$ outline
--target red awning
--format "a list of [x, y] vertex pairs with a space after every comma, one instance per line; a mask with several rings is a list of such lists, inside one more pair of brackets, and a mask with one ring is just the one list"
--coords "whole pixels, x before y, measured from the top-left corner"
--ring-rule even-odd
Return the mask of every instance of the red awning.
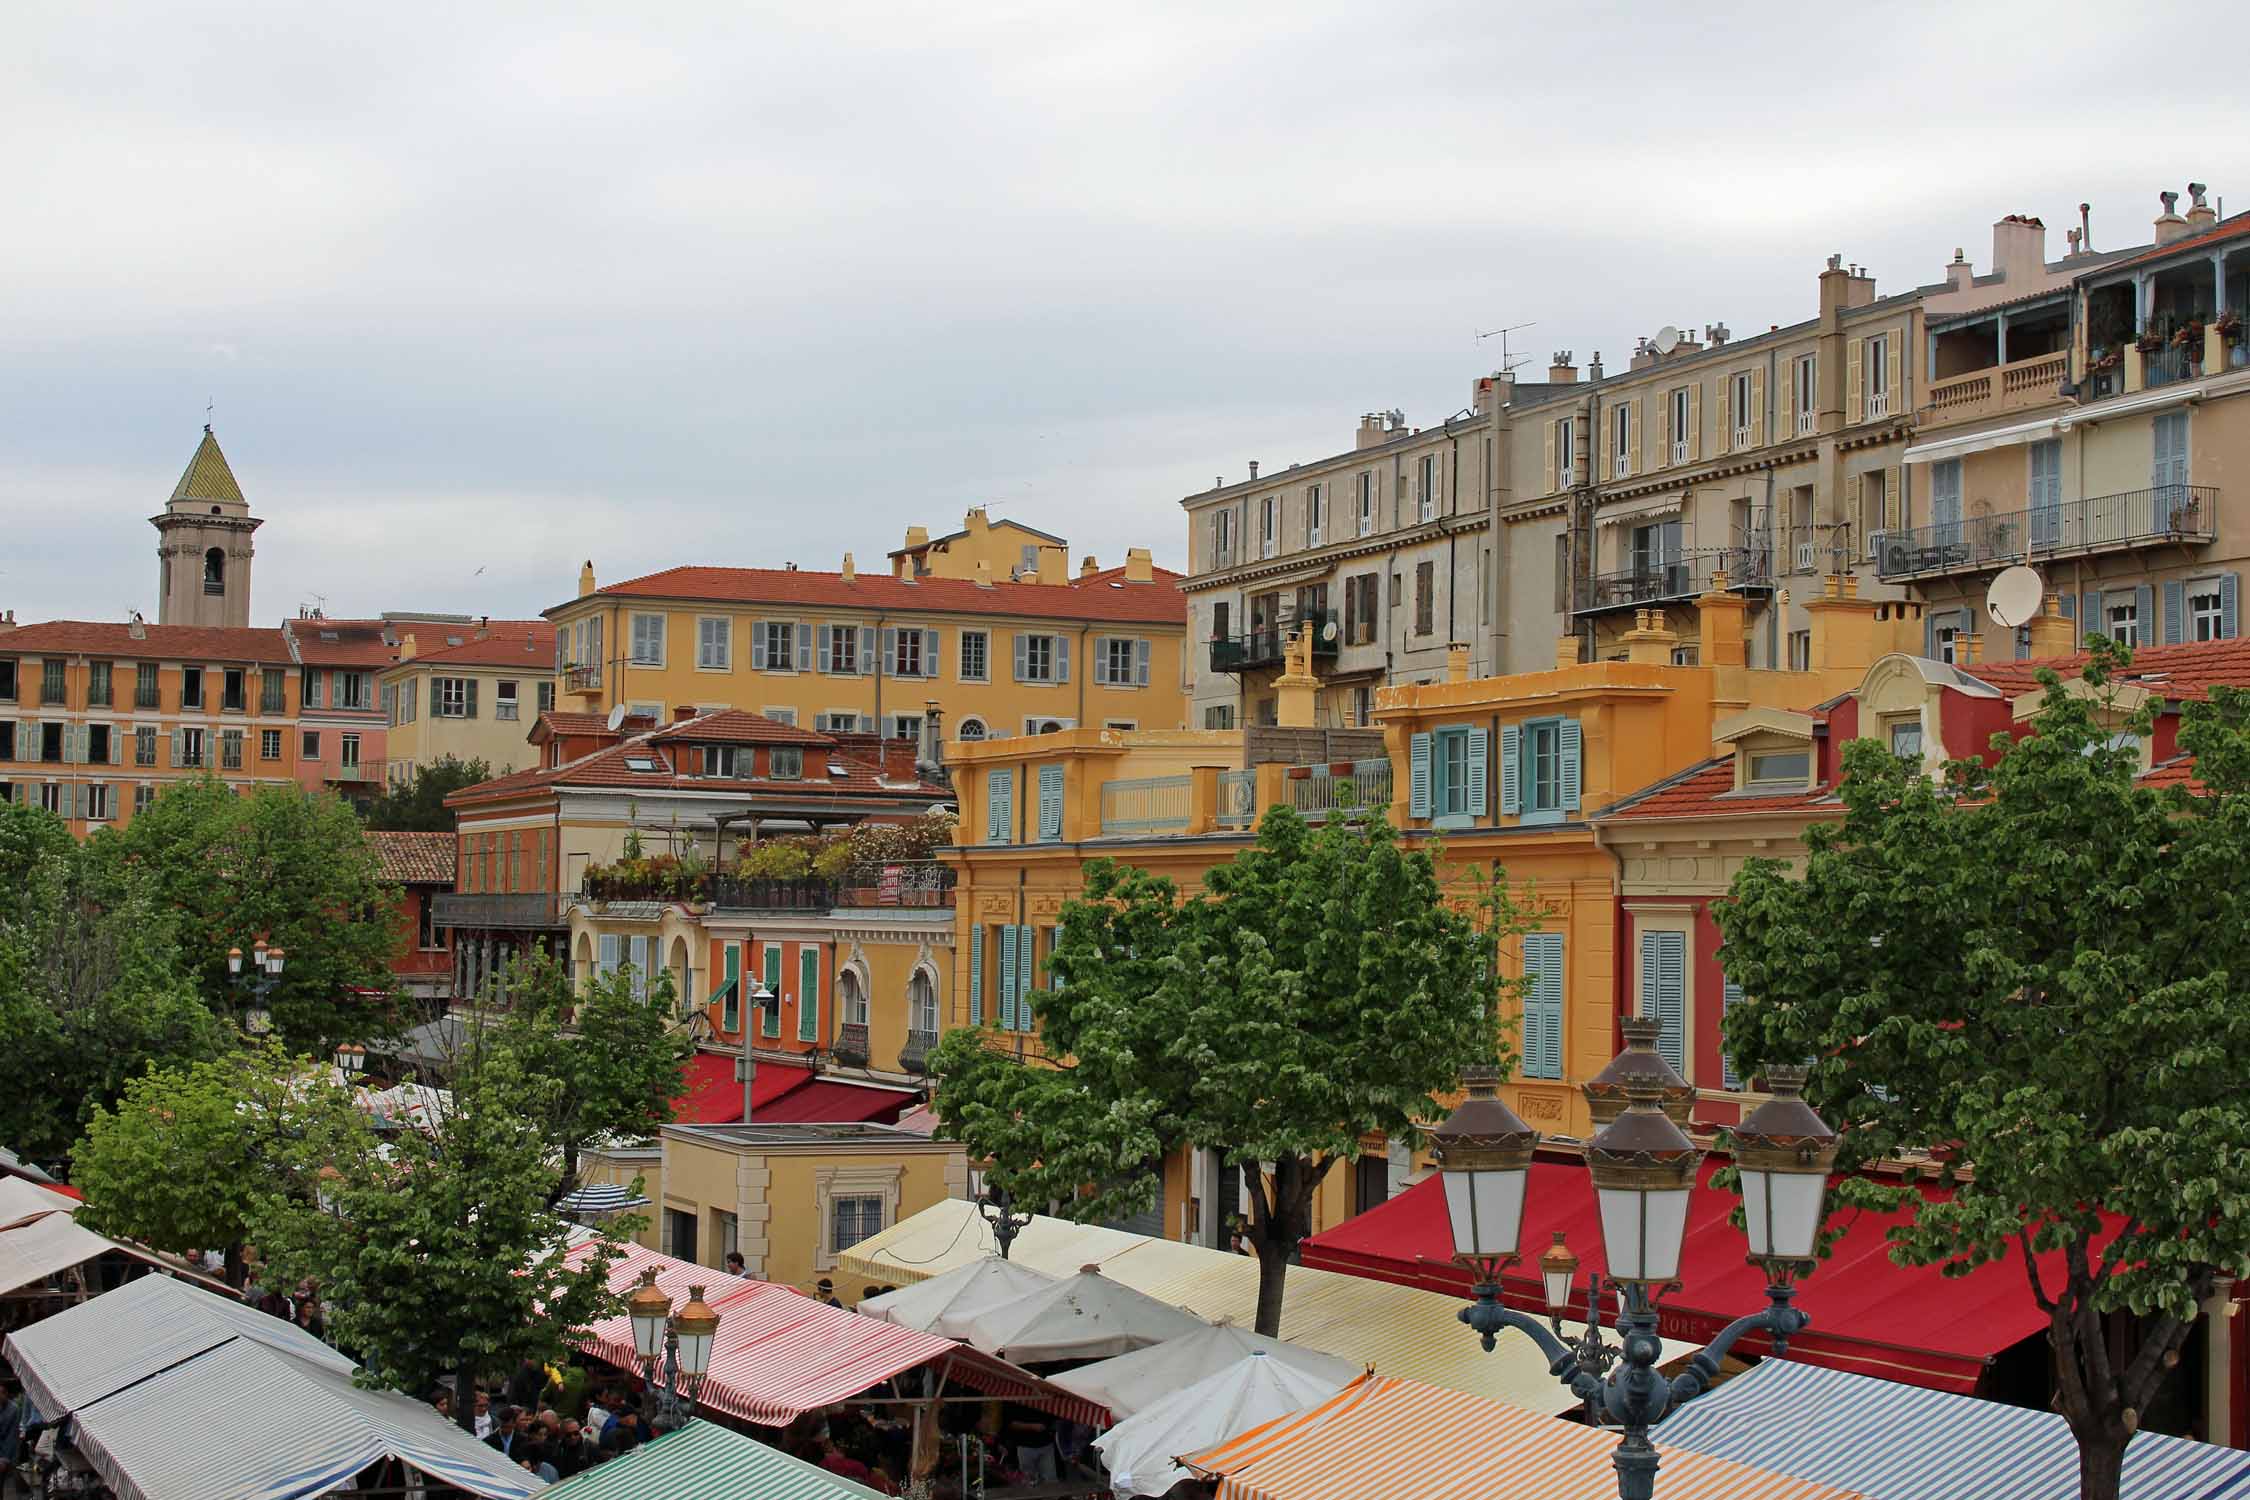
[[[2046, 1327], [2020, 1263], [2012, 1257], [1962, 1278], [1942, 1277], [1937, 1267], [1902, 1267], [1890, 1261], [1887, 1231], [1905, 1216], [1847, 1211], [1849, 1226], [1830, 1257], [1799, 1288], [1797, 1302], [1813, 1319], [1809, 1330], [1790, 1342], [1792, 1359], [1959, 1393], [1973, 1393], [1991, 1357]], [[1451, 1238], [1441, 1181], [1431, 1180], [1303, 1243], [1303, 1264], [1467, 1297], [1470, 1277], [1451, 1261]], [[1709, 1185], [1720, 1162], [1706, 1160], [1690, 1207], [1680, 1289], [1665, 1296], [1660, 1331], [1668, 1338], [1706, 1342], [1735, 1318], [1764, 1306], [1764, 1273], [1746, 1262], [1743, 1233], [1727, 1223], [1738, 1197]], [[1545, 1311], [1536, 1260], [1560, 1229], [1582, 1264], [1574, 1301], [1582, 1308], [1587, 1274], [1604, 1270], [1595, 1198], [1583, 1167], [1542, 1161], [1532, 1167], [1521, 1243], [1527, 1256], [1503, 1281], [1504, 1300], [1526, 1311]], [[1738, 1347], [1747, 1354], [1767, 1351], [1764, 1335], [1750, 1335]], [[2059, 1256], [2042, 1257], [2042, 1271], [2059, 1270]], [[1924, 1195], [1941, 1199], [1942, 1191], [1925, 1185]]]
[[[742, 1087], [735, 1075], [736, 1053], [699, 1051], [682, 1067], [683, 1093], [673, 1101], [676, 1122], [686, 1124], [723, 1124], [741, 1121], [742, 1113]], [[762, 1112], [769, 1104], [808, 1084], [813, 1076], [809, 1067], [761, 1060], [758, 1064], [752, 1099], [753, 1112]]]
[[829, 1123], [894, 1123], [902, 1111], [918, 1103], [919, 1093], [822, 1079], [817, 1079], [791, 1091], [769, 1110], [762, 1103], [754, 1104], [756, 1123], [820, 1122]]

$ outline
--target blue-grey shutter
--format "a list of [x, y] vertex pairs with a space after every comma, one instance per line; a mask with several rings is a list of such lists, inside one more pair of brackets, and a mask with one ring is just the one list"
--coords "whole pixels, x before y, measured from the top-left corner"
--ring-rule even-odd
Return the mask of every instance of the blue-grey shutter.
[[1473, 817], [1482, 817], [1487, 810], [1489, 731], [1479, 728], [1469, 733], [1467, 762], [1468, 794], [1466, 810]]
[[2221, 625], [2221, 638], [2232, 639], [2237, 638], [2237, 604], [2239, 573], [2227, 572], [2220, 575]]
[[[441, 700], [439, 679], [434, 676], [429, 680], [429, 716], [435, 718], [439, 715]], [[317, 702], [317, 692], [309, 693], [306, 702], [301, 706], [314, 706]]]
[[939, 654], [942, 644], [941, 632], [935, 629], [927, 629], [922, 632], [923, 652], [923, 676], [927, 678], [935, 678], [939, 676]]
[[816, 648], [816, 668], [823, 673], [830, 671], [832, 661], [832, 646], [835, 627], [824, 624], [817, 627]]
[[1519, 815], [1522, 811], [1522, 727], [1516, 724], [1502, 726], [1500, 749], [1500, 812], [1505, 815]]
[[876, 653], [877, 631], [873, 626], [859, 627], [859, 644], [856, 664], [860, 675], [869, 675], [876, 671]]
[[1724, 1021], [1726, 1014], [1744, 998], [1741, 986], [1730, 977], [1724, 981], [1722, 992], [1721, 1030], [1722, 1066], [1722, 1086], [1729, 1090], [1740, 1090], [1743, 1085], [1731, 1055], [1725, 1051], [1724, 1036]]
[[1582, 787], [1582, 733], [1580, 723], [1574, 719], [1560, 720], [1559, 747], [1559, 773], [1562, 810], [1575, 811], [1581, 809]]
[[617, 971], [620, 965], [620, 934], [604, 933], [598, 937], [598, 962], [597, 973], [605, 977]]
[[752, 624], [752, 664], [754, 670], [764, 670], [768, 668], [768, 634], [765, 620], [754, 620]]
[[2183, 582], [2172, 580], [2164, 584], [2164, 616], [2161, 639], [2166, 645], [2183, 643], [2185, 636], [2185, 591]]
[[882, 631], [882, 654], [884, 665], [883, 670], [887, 673], [894, 673], [897, 653], [898, 627], [885, 627]]
[[1686, 1077], [1687, 1066], [1684, 1028], [1685, 934], [1677, 931], [1644, 931], [1641, 935], [1641, 1014], [1657, 1018], [1662, 1026], [1657, 1041], [1657, 1051], [1669, 1065]]
[[1012, 634], [1014, 665], [1014, 680], [1020, 683], [1026, 681], [1027, 665], [1027, 636], [1021, 632], [1016, 632]]
[[988, 772], [986, 783], [987, 823], [986, 843], [1008, 843], [1013, 822], [1012, 809], [1013, 770], [996, 769]]
[[1036, 986], [1035, 975], [1035, 928], [1026, 924], [1019, 929], [1017, 958], [1018, 966], [1016, 1024], [1017, 1030], [1028, 1031], [1034, 1028], [1031, 995]]
[[2084, 591], [2079, 618], [2079, 640], [2074, 645], [2074, 650], [2082, 646], [2085, 635], [2102, 631], [2104, 627], [2101, 609], [2101, 593], [2097, 590]]
[[794, 624], [793, 635], [797, 658], [796, 666], [798, 671], [809, 671], [812, 666], [812, 641], [811, 634], [806, 622], [799, 621]]
[[1931, 660], [1938, 660], [1937, 630], [1941, 616], [1937, 613], [1925, 611], [1925, 641], [1924, 658]]
[[1151, 670], [1152, 644], [1149, 639], [1135, 639], [1135, 686], [1149, 686]]
[[1410, 818], [1427, 819], [1431, 814], [1432, 799], [1431, 768], [1433, 736], [1426, 731], [1412, 735], [1410, 753]]
[[1532, 933], [1524, 938], [1525, 972], [1530, 981], [1525, 992], [1522, 1065], [1526, 1077], [1561, 1078], [1561, 1048], [1564, 975], [1564, 939], [1561, 933]]
[[1059, 763], [1040, 766], [1039, 772], [1038, 801], [1038, 823], [1039, 837], [1043, 840], [1059, 840], [1062, 835], [1065, 767]]
[[1055, 681], [1059, 683], [1067, 683], [1070, 679], [1070, 644], [1068, 635], [1058, 633], [1053, 638], [1054, 643]]
[[1017, 1030], [1016, 1013], [1017, 1000], [1016, 975], [1018, 929], [1013, 923], [1001, 926], [1001, 940], [999, 986], [999, 1024], [1002, 1030]]
[[1054, 972], [1052, 966], [1054, 954], [1059, 945], [1060, 927], [1051, 925], [1045, 929], [1047, 934], [1048, 969], [1046, 975], [1046, 986], [1051, 992], [1060, 993], [1064, 987], [1063, 979]]
[[983, 980], [985, 933], [984, 926], [980, 923], [971, 926], [969, 952], [969, 1025], [980, 1027], [983, 1023]]
[[2136, 587], [2136, 629], [2141, 645], [2153, 644], [2158, 638], [2154, 606], [2153, 588], [2149, 585], [2143, 584]]
[[466, 717], [472, 720], [478, 718], [478, 694], [479, 680], [473, 677], [466, 679], [465, 690], [465, 699]]

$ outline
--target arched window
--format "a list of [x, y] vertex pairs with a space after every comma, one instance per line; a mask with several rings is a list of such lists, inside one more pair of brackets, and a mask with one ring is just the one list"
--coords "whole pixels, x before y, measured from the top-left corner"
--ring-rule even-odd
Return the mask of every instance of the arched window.
[[207, 550], [204, 557], [204, 592], [208, 595], [219, 595], [225, 592], [225, 557], [222, 548], [214, 547]]
[[917, 970], [909, 981], [907, 997], [909, 1004], [909, 1025], [911, 1031], [934, 1037], [939, 1029], [937, 1000], [934, 986], [927, 971]]
[[843, 1024], [866, 1025], [869, 1021], [866, 991], [856, 970], [847, 968], [840, 971], [837, 977], [840, 1019]]
[[956, 727], [956, 736], [958, 740], [968, 742], [984, 741], [987, 737], [987, 726], [980, 718], [968, 717], [961, 720]]

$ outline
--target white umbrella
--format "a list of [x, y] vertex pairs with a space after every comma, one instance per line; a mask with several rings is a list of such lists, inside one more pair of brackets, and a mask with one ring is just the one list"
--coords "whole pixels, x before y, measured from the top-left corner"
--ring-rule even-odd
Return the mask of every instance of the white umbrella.
[[1004, 1305], [1019, 1302], [1055, 1285], [1057, 1278], [1049, 1274], [993, 1255], [859, 1303], [858, 1312], [898, 1325], [951, 1338], [964, 1338], [977, 1317]]
[[1146, 1408], [1094, 1440], [1109, 1471], [1112, 1491], [1121, 1495], [1163, 1495], [1181, 1480], [1195, 1477], [1173, 1462], [1176, 1455], [1202, 1453], [1272, 1420], [1318, 1405], [1335, 1395], [1345, 1382], [1332, 1381], [1257, 1351]]
[[1054, 1384], [1106, 1407], [1120, 1419], [1133, 1415], [1255, 1352], [1269, 1356], [1273, 1361], [1327, 1382], [1331, 1391], [1347, 1383], [1362, 1371], [1355, 1362], [1265, 1336], [1230, 1324], [1210, 1326], [1134, 1352], [1047, 1377]]
[[1073, 1359], [1105, 1359], [1205, 1327], [1201, 1318], [1104, 1277], [1097, 1266], [1088, 1265], [1079, 1273], [1023, 1298], [993, 1308], [972, 1320], [964, 1338], [972, 1346], [1018, 1364]]

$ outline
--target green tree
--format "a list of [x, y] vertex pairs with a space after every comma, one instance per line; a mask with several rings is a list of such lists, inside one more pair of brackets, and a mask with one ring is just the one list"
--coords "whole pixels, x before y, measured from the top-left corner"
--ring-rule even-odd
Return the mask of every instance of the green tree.
[[[549, 1210], [560, 1171], [539, 1122], [553, 1110], [557, 1082], [532, 1075], [503, 1049], [487, 1052], [454, 1079], [453, 1104], [424, 1130], [406, 1130], [380, 1141], [364, 1119], [332, 1117], [289, 1144], [291, 1176], [316, 1175], [320, 1192], [264, 1191], [251, 1204], [250, 1221], [260, 1253], [284, 1283], [309, 1276], [323, 1287], [335, 1336], [362, 1361], [361, 1381], [421, 1392], [451, 1373], [460, 1391], [525, 1359], [561, 1360], [568, 1336], [620, 1308], [605, 1279], [619, 1246], [608, 1239], [575, 1265], [556, 1252], [563, 1225]], [[472, 1402], [454, 1403], [462, 1427], [472, 1427]], [[612, 1224], [609, 1233], [632, 1233], [639, 1221]]]
[[455, 826], [454, 814], [444, 805], [445, 797], [493, 778], [490, 766], [482, 757], [464, 761], [450, 755], [431, 763], [417, 766], [412, 782], [387, 789], [364, 808], [364, 825], [370, 830], [452, 832]]
[[[2250, 1057], [2250, 889], [2250, 695], [2222, 688], [2183, 711], [2180, 744], [2197, 754], [2205, 797], [2135, 781], [2149, 714], [2115, 678], [2130, 656], [2098, 640], [2082, 680], [2067, 685], [2049, 672], [2031, 738], [1996, 737], [1997, 766], [1954, 761], [1935, 782], [1870, 740], [1845, 748], [1842, 821], [1808, 830], [1801, 874], [1770, 860], [1747, 865], [1718, 914], [1726, 971], [1754, 998], [1725, 1017], [1726, 1046], [1742, 1067], [1815, 1058], [1806, 1097], [1843, 1128], [1844, 1170], [1912, 1148], [1938, 1153], [1954, 1191], [1945, 1202], [1840, 1178], [1835, 1204], [1912, 1205], [1913, 1220], [1893, 1233], [1893, 1257], [1959, 1274], [2018, 1255], [2047, 1322], [2062, 1411], [2078, 1441], [2084, 1500], [2115, 1498], [2125, 1446], [2218, 1277], [2250, 1261], [2250, 1203], [2241, 1166], [2250, 1152], [2250, 1097], [2242, 1089], [2243, 1058]], [[2138, 1352], [2114, 1362], [2110, 1319], [2138, 1318]]]
[[1019, 1060], [1010, 1040], [984, 1030], [955, 1030], [940, 1044], [934, 1065], [942, 1132], [992, 1164], [990, 1179], [1023, 1203], [1053, 1201], [1079, 1220], [1107, 1219], [1147, 1207], [1156, 1187], [1148, 1166], [1177, 1146], [1208, 1148], [1248, 1170], [1248, 1239], [1261, 1264], [1257, 1330], [1277, 1334], [1286, 1266], [1310, 1228], [1313, 1193], [1336, 1164], [1356, 1158], [1367, 1133], [1410, 1139], [1468, 1067], [1506, 1055], [1494, 1008], [1522, 983], [1497, 977], [1497, 944], [1531, 925], [1496, 880], [1461, 903], [1449, 899], [1431, 851], [1407, 848], [1384, 820], [1332, 819], [1316, 833], [1290, 808], [1268, 812], [1252, 846], [1206, 875], [1202, 890], [1184, 898], [1171, 881], [1104, 860], [1087, 865], [1083, 898], [1065, 906], [1047, 987], [1030, 996], [1047, 1062]]
[[214, 1012], [239, 1019], [246, 999], [228, 980], [226, 954], [231, 947], [251, 952], [259, 938], [286, 950], [285, 971], [268, 1002], [275, 1029], [289, 1047], [325, 1056], [338, 1042], [386, 1035], [396, 1026], [389, 963], [400, 939], [395, 923], [399, 892], [382, 881], [375, 853], [350, 807], [333, 796], [268, 785], [245, 797], [213, 777], [177, 782], [120, 831], [96, 838], [88, 848], [113, 891], [137, 876], [154, 902], [174, 916], [178, 944], [201, 992]]

